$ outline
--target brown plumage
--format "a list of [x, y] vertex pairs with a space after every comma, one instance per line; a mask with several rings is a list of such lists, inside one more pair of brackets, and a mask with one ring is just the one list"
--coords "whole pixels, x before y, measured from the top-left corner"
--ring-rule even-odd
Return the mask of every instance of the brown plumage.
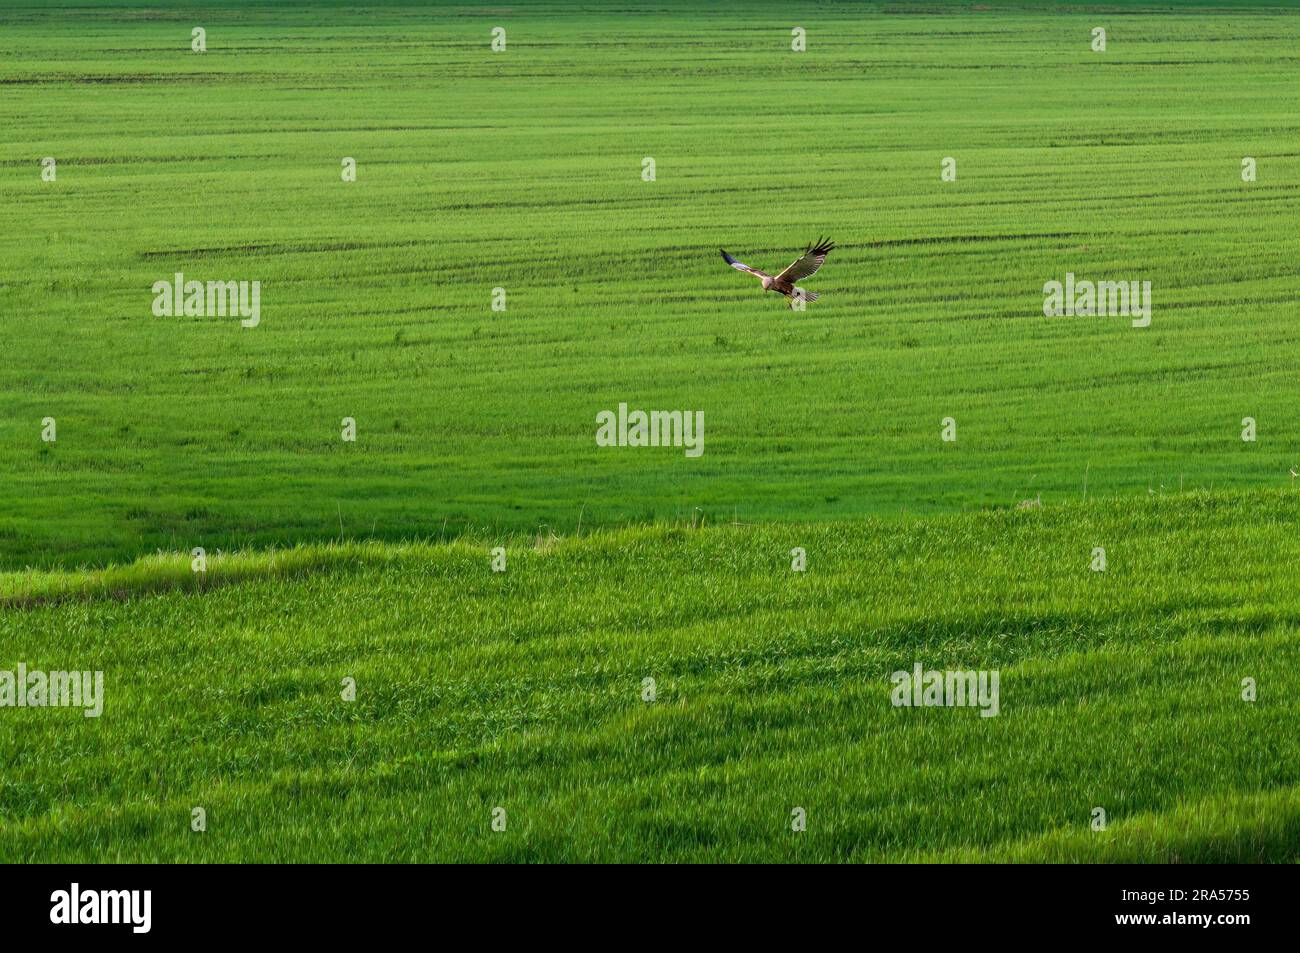
[[820, 295], [797, 287], [796, 282], [812, 275], [821, 267], [830, 251], [835, 247], [834, 243], [820, 238], [817, 243], [808, 245], [804, 253], [782, 272], [774, 276], [748, 266], [732, 257], [725, 250], [720, 249], [723, 258], [736, 270], [754, 275], [761, 280], [764, 290], [777, 292], [787, 297], [793, 310], [796, 295], [804, 301], [815, 301]]

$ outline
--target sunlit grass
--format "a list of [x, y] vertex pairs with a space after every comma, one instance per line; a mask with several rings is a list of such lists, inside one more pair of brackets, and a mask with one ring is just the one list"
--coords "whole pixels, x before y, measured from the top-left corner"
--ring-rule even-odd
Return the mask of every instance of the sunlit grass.
[[[556, 532], [653, 520], [824, 520], [1009, 505], [1042, 492], [1044, 500], [1289, 484], [1300, 433], [1293, 397], [1300, 119], [1299, 18], [1287, 8], [1107, 16], [1108, 52], [1088, 49], [1096, 13], [964, 4], [862, 6], [758, 2], [745, 11], [664, 3], [645, 16], [551, 3], [482, 8], [241, 5], [156, 10], [0, 5], [0, 69], [7, 135], [0, 137], [5, 361], [0, 361], [0, 568], [73, 567], [165, 550], [232, 549], [344, 538], [429, 539], [486, 531]], [[619, 404], [705, 412], [705, 455], [596, 448], [595, 415]], [[1043, 318], [1042, 284], [1065, 275], [1152, 281], [1153, 325], [1134, 330], [1125, 319]], [[262, 281], [262, 325], [249, 331], [221, 318], [154, 318], [151, 285], [180, 271], [190, 278]], [[822, 232], [840, 245], [808, 286], [824, 296], [799, 315], [721, 262], [719, 245], [760, 268], [779, 269]], [[189, 52], [190, 28], [208, 29], [208, 53]], [[58, 158], [58, 181], [41, 182], [39, 158]], [[808, 52], [790, 52], [792, 25], [808, 30]], [[1242, 156], [1258, 158], [1258, 182], [1241, 182]], [[939, 441], [943, 417], [958, 419], [957, 444]], [[940, 182], [942, 157], [958, 159], [958, 181]], [[508, 28], [507, 52], [489, 50], [494, 25]], [[44, 417], [58, 420], [58, 443], [40, 442]], [[357, 182], [340, 181], [342, 157], [357, 158]], [[344, 416], [357, 419], [357, 443], [339, 440]], [[1244, 416], [1258, 420], [1258, 441], [1240, 440]], [[643, 157], [657, 159], [657, 181], [641, 181]], [[507, 289], [507, 311], [490, 310], [493, 288]]]
[[[0, 578], [0, 587], [26, 580], [26, 604], [0, 613], [4, 665], [105, 671], [105, 712], [96, 720], [66, 709], [0, 710], [0, 748], [12, 754], [0, 785], [0, 856], [6, 860], [581, 860], [1295, 860], [1300, 774], [1300, 617], [1295, 602], [1300, 504], [1292, 494], [1200, 495], [900, 521], [773, 526], [645, 527], [543, 541], [527, 538], [405, 545], [347, 544], [214, 559], [204, 587], [171, 588], [189, 571], [187, 555], [150, 559], [109, 574]], [[925, 667], [1000, 671], [1000, 715], [983, 719], [974, 708], [893, 708], [888, 675], [919, 662]], [[206, 834], [188, 831], [193, 806], [208, 810]], [[505, 544], [507, 571], [492, 572], [490, 547]], [[790, 571], [792, 547], [807, 549], [807, 572]], [[807, 833], [788, 829], [794, 807], [807, 811]], [[506, 807], [507, 831], [490, 830], [492, 808]], [[1095, 546], [1107, 548], [1107, 571], [1089, 569]], [[1093, 808], [1107, 811], [1107, 831], [1090, 830]], [[343, 678], [356, 679], [356, 701], [342, 700]], [[1243, 678], [1255, 679], [1257, 701], [1242, 700]], [[656, 701], [644, 702], [645, 678], [655, 679]]]

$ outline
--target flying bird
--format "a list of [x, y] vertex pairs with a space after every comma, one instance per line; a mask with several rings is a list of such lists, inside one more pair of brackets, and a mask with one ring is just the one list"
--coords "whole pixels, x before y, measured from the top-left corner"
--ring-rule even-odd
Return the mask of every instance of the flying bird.
[[744, 264], [731, 256], [725, 250], [720, 249], [723, 258], [734, 269], [754, 275], [761, 280], [764, 291], [774, 291], [789, 298], [791, 310], [797, 297], [805, 301], [816, 301], [819, 295], [796, 286], [795, 282], [811, 276], [818, 271], [835, 244], [821, 238], [816, 244], [809, 244], [802, 255], [778, 275], [772, 276]]

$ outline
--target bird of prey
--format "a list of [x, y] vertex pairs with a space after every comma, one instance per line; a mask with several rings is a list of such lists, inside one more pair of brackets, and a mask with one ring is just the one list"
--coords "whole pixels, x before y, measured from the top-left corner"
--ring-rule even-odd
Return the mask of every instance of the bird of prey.
[[754, 275], [761, 280], [764, 291], [774, 291], [788, 297], [791, 309], [795, 307], [796, 298], [805, 301], [816, 301], [819, 295], [796, 286], [795, 282], [813, 275], [823, 264], [827, 255], [835, 246], [833, 242], [821, 238], [817, 243], [808, 245], [802, 255], [778, 275], [772, 276], [748, 266], [729, 255], [725, 250], [720, 249], [723, 258], [734, 269]]

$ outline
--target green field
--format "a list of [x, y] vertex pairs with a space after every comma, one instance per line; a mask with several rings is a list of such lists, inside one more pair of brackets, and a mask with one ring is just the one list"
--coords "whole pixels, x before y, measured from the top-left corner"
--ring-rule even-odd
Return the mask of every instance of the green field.
[[[1300, 861], [1300, 576], [1300, 410], [1293, 383], [1300, 354], [1300, 9], [1290, 3], [794, 3], [601, 5], [559, 1], [484, 5], [0, 2], [0, 668], [103, 670], [105, 714], [0, 707], [0, 860], [1069, 860]], [[1001, 713], [892, 706], [889, 674], [914, 666], [1001, 671]], [[618, 407], [703, 411], [706, 449], [597, 447], [596, 414]], [[1151, 326], [1121, 316], [1044, 317], [1044, 284], [1067, 275], [1152, 283]], [[235, 316], [155, 316], [153, 284], [186, 279], [261, 282], [260, 324], [246, 329]], [[717, 254], [777, 272], [820, 233], [839, 243], [808, 287], [823, 297], [794, 313]], [[208, 811], [208, 831], [189, 831], [192, 807]], [[807, 549], [807, 572], [791, 572], [791, 548]], [[192, 548], [207, 550], [207, 573], [190, 571]]]
[[[2, 711], [6, 745], [16, 756], [0, 779], [0, 858], [95, 860], [839, 860], [984, 859], [1242, 861], [1295, 860], [1300, 833], [1300, 647], [1298, 497], [1290, 493], [1116, 504], [820, 527], [643, 528], [508, 545], [506, 572], [491, 572], [487, 545], [356, 545], [212, 562], [199, 594], [186, 559], [154, 560], [119, 578], [79, 577], [82, 593], [60, 592], [61, 576], [6, 580], [23, 601], [0, 621], [5, 653], [50, 670], [77, 664], [105, 672], [105, 712], [96, 720], [66, 709]], [[1000, 669], [1001, 713], [893, 707], [888, 676], [919, 661], [927, 668]], [[1088, 571], [1092, 545], [1107, 545], [1107, 572]], [[807, 572], [790, 572], [788, 550], [806, 548]], [[194, 806], [206, 809], [207, 832], [189, 830]], [[1258, 700], [1242, 701], [1241, 680], [1256, 679]], [[1107, 830], [1090, 830], [1093, 808], [1107, 811]], [[806, 811], [807, 831], [790, 830], [793, 808]], [[493, 808], [506, 809], [506, 830], [491, 830]], [[341, 699], [342, 679], [355, 679], [356, 700]], [[642, 700], [643, 679], [655, 679], [655, 701]]]
[[[228, 548], [334, 537], [454, 537], [469, 528], [531, 531], [691, 517], [814, 520], [1005, 505], [1025, 496], [1131, 495], [1199, 488], [1281, 486], [1300, 459], [1294, 378], [1300, 176], [1300, 17], [1282, 10], [1111, 17], [1107, 52], [1090, 51], [1095, 14], [951, 10], [925, 16], [781, 3], [739, 17], [659, 4], [652, 15], [578, 13], [578, 6], [522, 5], [507, 17], [464, 8], [236, 8], [0, 7], [0, 81], [7, 111], [0, 146], [4, 337], [0, 429], [0, 568], [101, 563], [163, 549]], [[594, 414], [618, 405], [704, 410], [707, 452], [700, 458], [596, 448]], [[1123, 318], [1044, 318], [1042, 285], [1066, 274], [1152, 281], [1153, 324], [1136, 330]], [[244, 330], [234, 318], [154, 318], [150, 286], [179, 272], [194, 279], [263, 281], [261, 325]], [[825, 296], [798, 316], [719, 260], [719, 245], [751, 264], [777, 271], [820, 232], [841, 245], [809, 286]], [[190, 29], [203, 20], [209, 51], [190, 52]], [[807, 53], [789, 50], [795, 21], [809, 31]], [[1258, 181], [1241, 182], [1241, 157], [1258, 159]], [[57, 182], [40, 180], [41, 157], [59, 160]], [[1261, 439], [1241, 442], [1242, 417], [1256, 418]], [[957, 182], [939, 181], [943, 157], [958, 159]], [[343, 156], [358, 159], [357, 182], [340, 181]], [[492, 26], [507, 28], [507, 51], [490, 51]], [[958, 421], [956, 444], [938, 439], [945, 416]], [[357, 420], [357, 442], [339, 440], [344, 416]], [[507, 289], [507, 312], [491, 311], [492, 288]], [[57, 443], [40, 440], [44, 417], [57, 420]], [[643, 157], [656, 158], [656, 182], [641, 180]]]

